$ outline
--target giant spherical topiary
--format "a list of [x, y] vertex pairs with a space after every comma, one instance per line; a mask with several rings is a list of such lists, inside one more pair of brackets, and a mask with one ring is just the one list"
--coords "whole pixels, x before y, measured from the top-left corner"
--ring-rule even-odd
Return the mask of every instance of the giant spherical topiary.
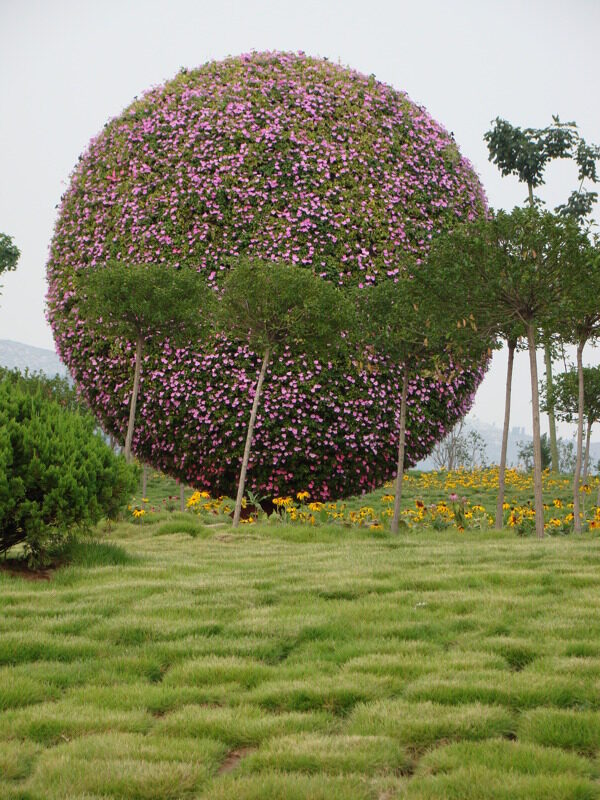
[[[404, 253], [424, 256], [437, 233], [480, 213], [486, 202], [478, 179], [448, 133], [407, 96], [374, 79], [323, 60], [299, 54], [258, 53], [206, 64], [148, 92], [103, 128], [80, 159], [61, 205], [48, 264], [48, 311], [59, 352], [107, 431], [124, 435], [134, 353], [126, 343], [95, 339], [78, 316], [74, 274], [109, 259], [168, 263], [203, 271], [212, 283], [238, 254], [297, 263], [345, 287], [395, 279]], [[313, 499], [345, 496], [374, 488], [395, 473], [400, 371], [392, 365], [367, 365], [357, 378], [341, 366], [283, 357], [271, 364], [257, 423], [248, 483], [252, 489], [274, 494], [308, 489]], [[234, 492], [259, 359], [246, 348], [220, 341], [208, 353], [200, 346], [176, 350], [167, 341], [148, 350], [144, 361], [134, 451], [143, 459], [192, 484], [220, 495]], [[410, 382], [406, 461], [416, 463], [470, 406], [482, 369], [450, 374], [446, 382], [422, 378]]]

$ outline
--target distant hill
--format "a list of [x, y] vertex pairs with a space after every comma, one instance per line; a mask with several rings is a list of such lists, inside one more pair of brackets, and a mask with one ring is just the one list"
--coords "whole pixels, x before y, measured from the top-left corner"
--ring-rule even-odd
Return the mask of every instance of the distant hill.
[[57, 354], [52, 350], [40, 348], [9, 340], [0, 340], [0, 366], [11, 369], [15, 368], [23, 372], [27, 369], [31, 372], [42, 372], [51, 377], [57, 374], [61, 376], [67, 376], [68, 372], [66, 367], [60, 360]]

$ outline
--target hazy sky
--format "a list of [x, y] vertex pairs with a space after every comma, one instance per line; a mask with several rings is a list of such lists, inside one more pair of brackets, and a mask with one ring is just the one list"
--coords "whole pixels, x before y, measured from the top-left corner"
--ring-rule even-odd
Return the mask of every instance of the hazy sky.
[[[354, 0], [164, 0], [0, 0], [0, 230], [13, 236], [23, 254], [16, 272], [4, 277], [0, 311], [0, 337], [43, 347], [53, 347], [52, 334], [44, 318], [45, 264], [58, 203], [78, 156], [110, 117], [118, 115], [141, 91], [172, 78], [181, 66], [191, 68], [210, 60], [253, 50], [299, 50], [343, 63], [407, 92], [450, 131], [479, 174], [492, 207], [509, 209], [525, 200], [525, 189], [512, 178], [503, 178], [488, 160], [483, 135], [496, 115], [522, 126], [544, 127], [557, 112], [563, 120], [575, 120], [587, 141], [600, 142], [600, 105], [598, 101], [600, 2], [593, 0], [412, 0], [358, 2]], [[506, 355], [499, 353], [478, 393], [473, 413], [483, 420], [502, 424]], [[539, 192], [551, 207], [564, 201], [576, 183], [576, 170], [563, 163], [548, 169], [546, 186]], [[527, 359], [525, 353], [516, 359], [513, 424], [531, 429]], [[587, 350], [586, 363], [600, 363], [600, 352]]]

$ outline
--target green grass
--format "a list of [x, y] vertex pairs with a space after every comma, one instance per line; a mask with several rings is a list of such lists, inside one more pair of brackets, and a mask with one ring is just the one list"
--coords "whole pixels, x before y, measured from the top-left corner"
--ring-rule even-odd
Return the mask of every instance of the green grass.
[[[140, 477], [139, 490], [131, 501], [132, 506], [144, 507], [155, 512], [174, 512], [180, 510], [180, 486], [174, 479], [148, 467], [147, 487], [146, 496], [142, 495], [142, 481]], [[194, 490], [186, 486], [183, 491], [186, 502]]]
[[73, 540], [67, 546], [62, 554], [65, 561], [72, 566], [93, 567], [115, 566], [132, 564], [140, 559], [129, 553], [124, 548], [113, 543], [90, 540], [86, 541]]
[[172, 534], [187, 534], [193, 538], [199, 536], [205, 535], [206, 531], [200, 523], [193, 518], [179, 520], [173, 519], [165, 522], [158, 526], [155, 535], [160, 536]]
[[184, 514], [163, 514], [141, 526], [122, 522], [97, 542], [84, 541], [73, 547], [69, 563], [42, 582], [0, 572], [0, 800], [81, 800], [186, 798], [260, 800], [502, 799], [579, 800], [600, 797], [600, 554], [592, 534], [537, 540], [490, 532], [408, 531], [395, 538], [366, 530], [260, 525], [239, 529], [211, 528]]

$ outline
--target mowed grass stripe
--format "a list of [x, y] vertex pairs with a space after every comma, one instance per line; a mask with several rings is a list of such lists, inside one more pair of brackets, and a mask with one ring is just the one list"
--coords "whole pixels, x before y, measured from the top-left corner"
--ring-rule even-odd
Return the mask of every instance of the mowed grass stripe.
[[100, 549], [78, 548], [76, 562], [42, 583], [0, 573], [0, 797], [57, 800], [76, 798], [299, 798], [562, 798], [600, 798], [600, 581], [598, 541], [590, 535], [539, 542], [503, 534], [411, 531], [396, 537], [325, 528], [301, 534], [293, 529], [256, 526], [236, 537], [220, 529], [193, 536], [176, 519], [151, 524], [118, 526]]

